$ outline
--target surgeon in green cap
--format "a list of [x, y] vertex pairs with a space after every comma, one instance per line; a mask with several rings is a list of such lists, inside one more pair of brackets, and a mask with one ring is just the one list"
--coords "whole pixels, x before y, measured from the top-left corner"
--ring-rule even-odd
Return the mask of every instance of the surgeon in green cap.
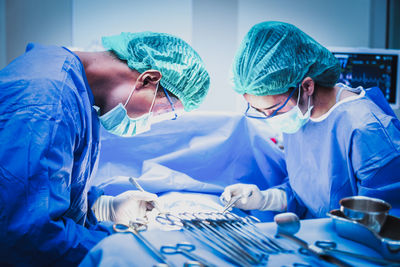
[[147, 211], [152, 209], [156, 195], [131, 189], [116, 196], [103, 195], [99, 189], [90, 186], [90, 180], [95, 174], [100, 147], [100, 124], [109, 132], [122, 137], [131, 137], [149, 130], [152, 121], [168, 117], [175, 118], [177, 109], [193, 110], [202, 102], [208, 91], [210, 80], [202, 60], [192, 47], [180, 38], [165, 33], [142, 32], [138, 33], [124, 33], [102, 39], [105, 51], [97, 52], [71, 51], [63, 47], [28, 44], [26, 52], [0, 71], [0, 178], [1, 182], [0, 191], [0, 244], [1, 248], [0, 265], [11, 266], [77, 266], [88, 251], [97, 243], [111, 232], [105, 222], [115, 222], [128, 224], [130, 219], [145, 216]]
[[225, 203], [230, 202], [233, 196], [240, 196], [241, 200], [237, 202], [236, 207], [248, 210], [276, 211], [281, 212], [285, 211], [294, 212], [302, 218], [325, 217], [328, 212], [339, 207], [339, 200], [347, 196], [361, 195], [383, 199], [392, 204], [392, 212], [400, 214], [400, 176], [397, 171], [400, 164], [400, 123], [379, 88], [353, 88], [337, 83], [340, 73], [339, 63], [332, 53], [308, 35], [293, 25], [281, 22], [269, 21], [254, 25], [244, 38], [233, 62], [234, 88], [236, 92], [242, 95], [249, 104], [245, 113], [248, 117], [262, 120], [278, 131], [283, 133], [286, 166], [288, 176], [284, 183], [273, 188], [260, 188], [251, 184], [236, 184], [226, 187], [220, 199]]

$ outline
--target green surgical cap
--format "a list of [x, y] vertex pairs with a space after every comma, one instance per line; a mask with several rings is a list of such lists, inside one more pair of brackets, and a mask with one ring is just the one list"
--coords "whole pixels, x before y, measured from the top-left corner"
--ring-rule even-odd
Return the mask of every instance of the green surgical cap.
[[125, 60], [130, 68], [142, 73], [147, 70], [153, 69], [161, 72], [162, 76], [160, 83], [163, 87], [178, 97], [182, 102], [185, 110], [189, 111], [197, 108], [204, 99], [208, 91], [210, 80], [209, 75], [205, 68], [203, 61], [190, 45], [181, 39], [171, 35], [163, 33], [146, 32], [132, 33], [124, 33], [118, 35], [101, 38], [105, 49], [113, 51], [121, 60]]
[[340, 72], [339, 62], [330, 51], [321, 45], [309, 36], [293, 25], [281, 22], [268, 21], [254, 25], [247, 34], [241, 44], [233, 62], [233, 78], [235, 89], [239, 94], [266, 95], [275, 95], [285, 93], [292, 87], [297, 87], [300, 82], [306, 77], [310, 77], [318, 84], [322, 86], [331, 87], [337, 82]]

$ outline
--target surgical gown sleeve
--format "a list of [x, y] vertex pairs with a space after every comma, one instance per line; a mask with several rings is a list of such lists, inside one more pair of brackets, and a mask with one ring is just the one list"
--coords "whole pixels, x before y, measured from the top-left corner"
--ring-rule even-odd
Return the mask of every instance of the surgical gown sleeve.
[[[103, 228], [96, 224], [88, 228], [84, 227], [87, 209], [87, 188], [85, 179], [75, 179], [87, 170], [77, 168], [76, 159], [83, 155], [83, 159], [78, 165], [85, 167], [90, 158], [78, 148], [91, 146], [86, 140], [91, 140], [82, 129], [89, 126], [84, 126], [78, 103], [80, 98], [75, 88], [68, 86], [68, 74], [64, 80], [50, 79], [11, 80], [11, 74], [4, 70], [0, 79], [1, 98], [2, 104], [0, 115], [0, 242], [0, 263], [21, 266], [42, 265], [73, 266], [78, 264], [89, 250], [109, 233]], [[58, 74], [61, 69], [56, 69]]]
[[283, 184], [274, 187], [285, 191], [287, 199], [287, 207], [286, 211], [296, 213], [300, 218], [304, 218], [306, 216], [307, 212], [307, 208], [306, 206], [297, 195], [295, 191], [291, 188], [290, 183], [288, 178], [286, 178]]
[[[15, 140], [8, 145], [2, 148], [1, 157], [2, 195], [1, 206], [5, 208], [3, 214], [8, 220], [1, 219], [8, 227], [7, 232], [1, 238], [6, 240], [11, 250], [7, 251], [8, 257], [17, 262], [20, 255], [25, 255], [33, 262], [50, 263], [56, 261], [62, 261], [66, 263], [78, 263], [93, 246], [108, 234], [106, 232], [90, 230], [63, 215], [69, 206], [71, 184], [70, 180], [73, 161], [73, 153], [72, 148], [75, 137], [70, 135], [72, 125], [67, 121], [60, 120], [40, 111], [32, 105], [8, 122], [7, 129], [0, 132], [0, 140]], [[50, 111], [58, 107], [47, 106]]]
[[400, 198], [399, 194], [400, 190], [400, 175], [399, 171], [400, 167], [400, 157], [397, 157], [381, 168], [374, 174], [372, 178], [364, 182], [360, 187], [360, 195], [369, 196], [385, 200], [391, 204], [392, 208], [390, 211], [390, 213], [396, 216], [400, 216]]
[[399, 173], [400, 167], [400, 130], [393, 124], [393, 120], [397, 122], [397, 119], [390, 120], [390, 117], [383, 117], [378, 119], [374, 123], [370, 123], [364, 127], [353, 132], [351, 150], [351, 167], [356, 178], [354, 186], [357, 188], [358, 194], [382, 199], [389, 202], [395, 209], [400, 208], [400, 199], [399, 195], [400, 189], [400, 177]]

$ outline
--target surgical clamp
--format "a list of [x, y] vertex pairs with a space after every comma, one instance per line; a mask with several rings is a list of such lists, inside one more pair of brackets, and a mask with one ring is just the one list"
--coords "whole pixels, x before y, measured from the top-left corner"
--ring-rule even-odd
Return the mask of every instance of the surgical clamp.
[[157, 216], [156, 219], [159, 223], [168, 225], [173, 226], [179, 226], [182, 230], [196, 239], [201, 241], [222, 255], [227, 259], [233, 262], [239, 266], [249, 266], [248, 262], [244, 259], [234, 252], [227, 246], [219, 240], [208, 235], [203, 234], [201, 230], [200, 230], [193, 224], [188, 220], [184, 220], [174, 215], [168, 214], [169, 213]]
[[[332, 241], [315, 241], [315, 246], [322, 249], [327, 253], [329, 254], [334, 253], [332, 254], [336, 253], [363, 260], [371, 262], [382, 265], [399, 266], [400, 266], [400, 263], [388, 260], [383, 259], [355, 253], [347, 251], [337, 249], [337, 245], [336, 242]], [[304, 254], [304, 250], [300, 249], [300, 253]]]
[[113, 225], [113, 229], [115, 232], [122, 233], [130, 233], [134, 235], [142, 244], [144, 244], [147, 249], [151, 251], [156, 258], [163, 263], [164, 263], [171, 267], [172, 267], [176, 266], [168, 261], [166, 257], [162, 254], [146, 239], [140, 234], [140, 232], [138, 224], [132, 222], [131, 221], [129, 226], [127, 225], [118, 223]]
[[162, 246], [160, 249], [161, 253], [166, 254], [175, 254], [180, 253], [184, 255], [188, 258], [197, 262], [203, 267], [215, 267], [217, 266], [192, 253], [191, 253], [194, 249], [195, 251], [195, 246], [193, 244], [187, 243], [179, 243], [174, 246]]

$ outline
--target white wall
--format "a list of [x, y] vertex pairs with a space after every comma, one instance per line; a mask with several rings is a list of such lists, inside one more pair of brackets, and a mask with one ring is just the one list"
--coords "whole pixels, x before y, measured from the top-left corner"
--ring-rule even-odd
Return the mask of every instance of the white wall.
[[371, 0], [370, 24], [370, 48], [385, 48], [386, 26], [386, 7], [387, 2], [380, 0]]
[[6, 66], [7, 59], [6, 56], [6, 35], [5, 30], [6, 32], [5, 13], [5, 0], [0, 0], [0, 69], [1, 69]]
[[180, 37], [191, 44], [192, 34], [192, 0], [161, 0], [143, 1], [121, 0], [72, 0], [73, 6], [73, 46], [85, 48], [88, 46], [101, 45], [100, 40], [102, 36], [113, 35], [123, 32], [130, 32], [151, 31], [168, 33]]
[[268, 20], [274, 20], [287, 22], [295, 25], [311, 36], [323, 45], [328, 46], [363, 46], [368, 47], [370, 34], [369, 24], [370, 16], [370, 0], [337, 0], [333, 1], [329, 0], [261, 0], [239, 0], [239, 37], [242, 38], [253, 24]]
[[124, 30], [133, 32], [146, 30], [166, 32], [176, 35], [184, 39], [196, 49], [202, 57], [211, 76], [211, 86], [210, 91], [200, 109], [205, 110], [240, 110], [244, 104], [242, 98], [233, 92], [230, 77], [232, 59], [241, 40], [252, 25], [265, 20], [280, 20], [295, 24], [325, 46], [369, 46], [370, 40], [371, 0], [338, 0], [334, 1], [326, 0], [173, 0], [166, 1], [160, 0], [152, 1], [151, 5], [144, 1], [117, 0], [112, 2], [105, 0], [92, 1], [88, 0], [73, 0], [73, 27], [72, 34], [73, 46], [84, 48], [93, 47], [100, 44], [100, 37], [106, 35], [117, 34]]
[[[233, 56], [241, 40], [252, 25], [265, 20], [279, 20], [293, 23], [326, 46], [353, 46], [384, 47], [385, 1], [379, 0], [250, 0], [155, 0], [151, 1], [129, 0], [0, 0], [0, 68], [25, 51], [26, 43], [31, 42], [89, 48], [98, 45], [101, 36], [117, 34], [123, 31], [131, 32], [149, 30], [169, 33], [181, 37], [194, 47], [202, 57], [211, 76], [211, 85], [210, 92], [200, 109], [207, 110], [238, 110], [243, 108], [244, 102], [232, 89], [230, 78], [230, 72]], [[7, 37], [4, 41], [4, 31]]]
[[210, 76], [211, 81], [210, 90], [205, 100], [199, 109], [206, 110], [236, 110], [236, 96], [233, 92], [229, 76], [232, 59], [236, 51], [238, 19], [237, 21], [238, 7], [237, 0], [193, 0], [193, 46], [203, 58]]
[[6, 41], [7, 63], [24, 52], [26, 45], [30, 42], [38, 42], [43, 44], [64, 45], [71, 45], [71, 0], [6, 0]]

